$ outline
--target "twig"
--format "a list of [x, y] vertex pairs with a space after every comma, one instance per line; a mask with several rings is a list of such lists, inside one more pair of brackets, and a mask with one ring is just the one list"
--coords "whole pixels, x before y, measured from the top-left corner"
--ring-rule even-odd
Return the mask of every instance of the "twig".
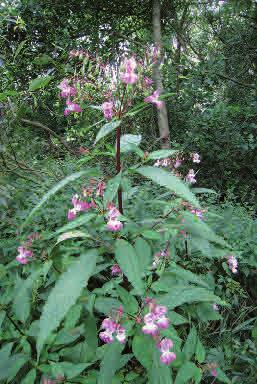
[[68, 145], [65, 140], [50, 128], [45, 125], [41, 123], [36, 121], [32, 121], [27, 119], [22, 118], [21, 121], [25, 123], [42, 129], [46, 131], [52, 135], [52, 136], [56, 137], [65, 148], [72, 154], [77, 154], [76, 151], [72, 150]]

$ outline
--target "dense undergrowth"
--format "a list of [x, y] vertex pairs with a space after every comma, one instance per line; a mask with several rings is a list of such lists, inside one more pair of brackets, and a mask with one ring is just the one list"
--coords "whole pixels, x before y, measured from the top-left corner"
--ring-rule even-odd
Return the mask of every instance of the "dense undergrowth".
[[[135, 15], [121, 2], [117, 2], [118, 15], [108, 2], [101, 1], [99, 13], [87, 3], [86, 18], [82, 11], [85, 1], [59, 5], [37, 0], [16, 5], [2, 5], [4, 17], [0, 24], [4, 31], [2, 44], [5, 60], [0, 62], [2, 90], [0, 94], [0, 257], [0, 383], [29, 384], [83, 383], [88, 384], [208, 384], [229, 383], [256, 384], [257, 332], [257, 250], [255, 174], [256, 146], [253, 135], [256, 128], [255, 50], [256, 8], [248, 1], [246, 6], [223, 2], [191, 3], [186, 1], [172, 2], [165, 11], [165, 1], [155, 2], [163, 7], [164, 56], [160, 48], [149, 43], [149, 3], [131, 1]], [[169, 122], [168, 148], [160, 150], [164, 143], [157, 128], [159, 114], [165, 106]], [[165, 88], [163, 92], [154, 84], [155, 71], [161, 69]], [[125, 31], [125, 41], [110, 33], [111, 28]], [[84, 18], [88, 24], [90, 34], [80, 37]], [[135, 22], [137, 27], [130, 40], [126, 38]], [[70, 36], [79, 31], [77, 40]], [[91, 52], [81, 47], [82, 41]]]

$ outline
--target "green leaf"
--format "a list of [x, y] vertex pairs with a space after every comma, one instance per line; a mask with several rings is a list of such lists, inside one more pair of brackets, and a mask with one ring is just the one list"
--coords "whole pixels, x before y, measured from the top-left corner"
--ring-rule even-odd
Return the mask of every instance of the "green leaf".
[[112, 202], [118, 191], [121, 181], [121, 172], [120, 172], [113, 178], [109, 180], [106, 186], [106, 188], [104, 192], [104, 198], [103, 196], [104, 206], [105, 204], [105, 207], [108, 202]]
[[196, 236], [207, 240], [218, 244], [224, 247], [228, 247], [229, 249], [229, 246], [220, 236], [216, 235], [208, 225], [204, 222], [196, 217], [192, 214], [188, 212], [184, 212], [183, 217], [184, 219], [183, 224], [183, 228], [186, 232]]
[[195, 383], [200, 383], [201, 381], [202, 374], [201, 371], [194, 363], [190, 362], [186, 362], [186, 363], [182, 365], [177, 374], [174, 384], [187, 384], [190, 379], [195, 379]]
[[217, 369], [216, 367], [217, 373], [217, 379], [222, 382], [228, 384], [232, 383], [231, 382], [230, 380], [222, 370], [218, 367]]
[[164, 150], [160, 150], [154, 151], [148, 154], [147, 159], [148, 160], [155, 160], [170, 157], [168, 156], [172, 156], [178, 153], [178, 151], [176, 150], [162, 149]]
[[120, 141], [120, 147], [121, 153], [125, 153], [134, 151], [136, 147], [138, 147], [140, 144], [142, 139], [142, 135], [125, 134], [126, 135], [122, 135]]
[[95, 309], [99, 312], [108, 315], [113, 311], [118, 309], [122, 303], [118, 300], [114, 298], [108, 297], [98, 297], [95, 301]]
[[152, 240], [160, 240], [161, 236], [160, 233], [159, 233], [154, 230], [145, 230], [141, 232], [141, 235], [146, 238]]
[[170, 366], [166, 366], [160, 363], [160, 352], [155, 348], [154, 347], [152, 351], [153, 355], [153, 364], [151, 369], [149, 372], [149, 384], [173, 384], [171, 368]]
[[84, 322], [85, 326], [85, 337], [87, 344], [88, 349], [87, 350], [87, 361], [93, 360], [94, 359], [98, 343], [97, 332], [96, 320], [94, 316], [88, 313], [86, 318]]
[[87, 363], [73, 364], [75, 363], [67, 362], [57, 362], [59, 363], [50, 362], [52, 375], [55, 377], [58, 375], [64, 375], [67, 379], [71, 379], [77, 376], [82, 372], [89, 366], [92, 364]]
[[122, 239], [117, 239], [115, 245], [115, 256], [118, 263], [123, 272], [132, 284], [136, 290], [138, 294], [142, 294], [144, 290], [144, 286], [141, 277], [141, 270], [139, 261], [136, 253], [132, 245], [126, 241]]
[[86, 175], [91, 176], [97, 173], [93, 170], [85, 170], [75, 173], [74, 173], [68, 176], [62, 180], [46, 193], [39, 202], [32, 210], [24, 222], [21, 227], [23, 228], [24, 226], [38, 210], [40, 208], [41, 208], [46, 201], [55, 194], [61, 189], [68, 184], [81, 177]]
[[77, 230], [73, 231], [71, 231], [63, 233], [59, 236], [55, 245], [59, 244], [59, 243], [64, 241], [67, 240], [77, 238], [87, 238], [91, 237], [88, 233]]
[[47, 65], [48, 64], [52, 62], [53, 62], [53, 60], [50, 56], [46, 54], [43, 54], [38, 57], [36, 57], [33, 61], [36, 65], [41, 66]]
[[152, 366], [153, 360], [152, 351], [155, 347], [153, 340], [145, 335], [137, 335], [133, 337], [132, 346], [132, 350], [136, 358], [146, 369], [150, 370]]
[[126, 312], [130, 314], [134, 314], [138, 312], [138, 303], [134, 296], [125, 289], [119, 285], [117, 285], [116, 289], [119, 296], [124, 306], [125, 312]]
[[40, 320], [40, 329], [37, 344], [38, 358], [42, 348], [50, 334], [53, 330], [57, 328], [61, 321], [67, 313], [70, 307], [74, 305], [82, 290], [87, 284], [88, 280], [93, 273], [96, 265], [96, 260], [97, 254], [96, 250], [91, 250], [86, 253], [81, 255], [79, 259], [73, 262], [66, 272], [63, 273], [52, 290], [44, 306]]
[[197, 333], [195, 327], [193, 326], [190, 331], [186, 341], [183, 348], [182, 352], [185, 354], [186, 360], [190, 360], [194, 354], [196, 349], [197, 339]]
[[5, 379], [9, 379], [10, 382], [16, 375], [25, 363], [26, 364], [29, 359], [27, 355], [21, 354], [15, 354], [8, 358], [9, 359], [4, 359], [0, 360], [0, 378], [1, 380]]
[[21, 382], [21, 384], [34, 384], [36, 380], [36, 369], [32, 369]]
[[57, 230], [54, 235], [64, 232], [67, 232], [71, 230], [86, 224], [96, 217], [96, 214], [92, 213], [87, 213], [79, 216], [73, 220]]
[[185, 287], [181, 286], [176, 288], [177, 287], [172, 288], [170, 292], [166, 294], [158, 296], [158, 299], [162, 305], [167, 305], [170, 310], [176, 307], [186, 303], [201, 302], [207, 302], [221, 304], [225, 304], [219, 297], [215, 295], [211, 292], [204, 288], [198, 287], [189, 286]]
[[43, 88], [48, 85], [48, 84], [53, 78], [53, 76], [45, 76], [43, 77], [39, 77], [35, 79], [33, 79], [30, 83], [29, 87], [29, 91], [34, 91]]
[[173, 311], [169, 314], [169, 317], [171, 324], [176, 325], [180, 325], [188, 323], [188, 320], [184, 317], [177, 313]]
[[147, 241], [140, 237], [138, 237], [135, 242], [135, 248], [140, 265], [140, 267], [141, 271], [145, 271], [146, 272], [148, 267], [150, 266], [153, 260], [152, 259], [152, 253], [151, 248]]
[[8, 360], [9, 357], [11, 353], [14, 342], [12, 342], [5, 344], [0, 350], [0, 364], [2, 360]]
[[204, 193], [211, 194], [216, 194], [217, 196], [217, 192], [213, 191], [215, 190], [204, 188], [192, 188], [191, 191], [196, 194], [200, 194]]
[[41, 273], [41, 268], [33, 273], [25, 280], [21, 280], [20, 284], [15, 295], [12, 307], [12, 309], [16, 316], [18, 320], [19, 320], [24, 323], [27, 319], [30, 313], [31, 302], [31, 293], [33, 284], [35, 280], [39, 277]]
[[206, 352], [204, 347], [199, 338], [198, 336], [197, 344], [196, 345], [196, 349], [195, 353], [196, 359], [200, 364], [204, 362], [206, 354]]
[[201, 321], [206, 322], [206, 321], [215, 320], [221, 320], [222, 318], [222, 317], [219, 313], [219, 312], [214, 310], [211, 303], [200, 303], [196, 305], [196, 312]]
[[207, 283], [197, 275], [188, 270], [186, 270], [183, 268], [179, 266], [174, 263], [173, 262], [169, 268], [169, 269], [173, 275], [174, 274], [180, 281], [181, 279], [183, 280], [197, 284], [202, 286], [206, 288], [210, 288], [209, 287], [208, 283]]
[[100, 384], [109, 384], [111, 383], [116, 371], [117, 371], [120, 365], [121, 355], [122, 349], [123, 351], [124, 346], [117, 342], [113, 342], [112, 344], [107, 344], [105, 348], [104, 356], [100, 366], [100, 370], [98, 379], [97, 383]]
[[95, 144], [101, 139], [120, 126], [121, 122], [121, 120], [114, 120], [114, 121], [107, 123], [100, 129], [96, 137], [95, 141], [94, 145]]
[[189, 202], [193, 204], [194, 207], [199, 207], [199, 204], [193, 193], [189, 189], [186, 184], [177, 177], [170, 173], [162, 169], [155, 167], [145, 166], [147, 167], [141, 167], [138, 169], [136, 169], [137, 172], [150, 179], [160, 185], [166, 187], [179, 196], [183, 198]]

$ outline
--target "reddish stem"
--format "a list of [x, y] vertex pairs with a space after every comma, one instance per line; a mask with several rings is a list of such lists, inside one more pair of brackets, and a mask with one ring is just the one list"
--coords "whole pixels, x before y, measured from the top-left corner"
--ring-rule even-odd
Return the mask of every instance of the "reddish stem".
[[[121, 170], [121, 166], [120, 149], [120, 144], [121, 132], [121, 128], [120, 126], [117, 128], [116, 137], [117, 146], [116, 151], [116, 170], [118, 174]], [[122, 191], [120, 187], [118, 190], [118, 204], [120, 213], [123, 214], [123, 208], [122, 195]]]

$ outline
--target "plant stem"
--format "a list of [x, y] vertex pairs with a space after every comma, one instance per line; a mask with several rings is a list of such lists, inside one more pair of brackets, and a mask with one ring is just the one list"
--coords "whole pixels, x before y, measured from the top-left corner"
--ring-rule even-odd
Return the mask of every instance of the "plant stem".
[[[117, 173], [119, 173], [121, 169], [120, 149], [120, 142], [121, 132], [121, 128], [120, 125], [117, 129], [116, 138], [117, 145], [116, 152], [116, 169]], [[122, 215], [123, 212], [123, 208], [122, 195], [122, 191], [120, 187], [118, 190], [118, 202], [119, 210]]]

